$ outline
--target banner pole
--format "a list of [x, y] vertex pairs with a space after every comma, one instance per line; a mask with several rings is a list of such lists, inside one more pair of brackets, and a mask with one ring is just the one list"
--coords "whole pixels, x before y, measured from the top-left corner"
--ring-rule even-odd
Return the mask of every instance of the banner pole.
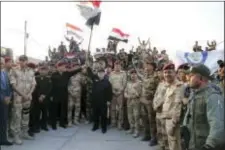
[[91, 28], [90, 35], [89, 39], [88, 50], [86, 54], [86, 61], [89, 66], [89, 55], [91, 47], [91, 43], [93, 32], [94, 23], [93, 25], [92, 23]]

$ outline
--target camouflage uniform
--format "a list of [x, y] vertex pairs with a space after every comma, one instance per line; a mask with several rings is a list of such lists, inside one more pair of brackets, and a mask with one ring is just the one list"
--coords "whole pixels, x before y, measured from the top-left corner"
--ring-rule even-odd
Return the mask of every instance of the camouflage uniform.
[[[204, 88], [196, 90], [191, 96], [189, 100], [187, 113], [186, 113], [184, 121], [184, 125], [187, 125], [188, 128], [191, 133], [191, 136], [189, 144], [189, 149], [192, 150], [199, 149], [204, 145], [208, 145], [212, 147], [215, 147], [216, 150], [220, 150], [217, 146], [218, 146], [225, 143], [224, 121], [224, 100], [219, 91], [209, 85]], [[224, 149], [225, 148], [221, 148], [221, 150]]]
[[153, 101], [154, 95], [158, 85], [158, 77], [153, 74], [146, 73], [143, 78], [143, 85], [142, 90], [141, 103], [142, 119], [144, 123], [145, 132], [145, 136], [143, 140], [146, 140], [150, 138], [150, 135], [152, 139], [155, 138], [156, 138], [156, 131], [157, 133], [156, 126], [156, 118], [155, 120], [156, 115], [155, 111], [153, 109]]
[[162, 119], [165, 119], [165, 123], [167, 138], [169, 146], [169, 150], [181, 150], [181, 144], [180, 125], [180, 120], [182, 108], [182, 100], [184, 96], [184, 90], [183, 83], [178, 81], [176, 79], [172, 85], [167, 83], [165, 84], [166, 88], [166, 91], [164, 99], [164, 103], [162, 107], [162, 113], [161, 115]]
[[86, 76], [85, 75], [85, 79], [87, 91], [86, 95], [87, 93], [86, 98], [86, 109], [88, 121], [91, 122], [92, 120], [92, 108], [91, 104], [92, 104], [91, 98], [92, 90], [92, 85], [93, 83], [90, 77]]
[[[16, 92], [14, 92], [14, 100], [12, 106], [12, 120], [11, 125], [10, 127], [14, 138], [14, 142], [17, 144], [22, 144], [22, 142], [20, 139], [21, 129], [22, 131], [24, 139], [25, 138], [29, 138], [28, 134], [28, 130], [29, 116], [30, 110], [31, 100], [26, 100], [22, 97]], [[33, 70], [26, 68], [23, 70], [20, 68], [15, 68], [17, 69], [13, 69], [9, 77], [10, 79], [10, 83], [16, 87], [20, 92], [27, 95], [32, 93], [34, 91], [31, 91], [32, 87], [34, 87], [36, 84], [35, 78]]]
[[160, 82], [158, 86], [154, 97], [153, 104], [154, 109], [156, 112], [156, 117], [157, 133], [157, 137], [158, 143], [161, 149], [164, 150], [168, 150], [168, 142], [167, 138], [163, 138], [166, 136], [165, 131], [166, 133], [165, 126], [165, 119], [163, 119], [161, 118], [162, 112], [162, 106], [164, 102], [164, 98], [166, 90], [165, 83], [163, 80], [162, 82]]
[[81, 89], [82, 79], [83, 81], [81, 73], [79, 73], [75, 75], [70, 78], [68, 89], [69, 94], [68, 99], [68, 126], [72, 126], [72, 114], [73, 108], [75, 105], [75, 115], [74, 124], [78, 124], [79, 122], [80, 107], [81, 99]]
[[123, 99], [124, 93], [123, 93], [126, 86], [127, 81], [127, 77], [125, 72], [123, 71], [121, 71], [118, 73], [114, 71], [110, 74], [109, 80], [112, 85], [113, 93], [113, 99], [111, 105], [111, 122], [112, 126], [116, 126], [116, 123], [119, 129], [123, 128], [122, 127], [123, 121]]
[[125, 98], [127, 98], [127, 111], [129, 124], [130, 126], [130, 131], [129, 129], [128, 133], [132, 133], [134, 132], [133, 136], [136, 137], [139, 135], [140, 125], [139, 119], [140, 117], [140, 98], [141, 94], [142, 86], [141, 82], [137, 81], [135, 82], [128, 82], [124, 94]]

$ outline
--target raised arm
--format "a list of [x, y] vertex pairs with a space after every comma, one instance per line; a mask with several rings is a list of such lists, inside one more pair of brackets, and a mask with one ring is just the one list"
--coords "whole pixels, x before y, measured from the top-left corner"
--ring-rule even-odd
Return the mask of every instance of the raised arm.
[[141, 37], [138, 37], [138, 41], [141, 46], [142, 44], [140, 38]]

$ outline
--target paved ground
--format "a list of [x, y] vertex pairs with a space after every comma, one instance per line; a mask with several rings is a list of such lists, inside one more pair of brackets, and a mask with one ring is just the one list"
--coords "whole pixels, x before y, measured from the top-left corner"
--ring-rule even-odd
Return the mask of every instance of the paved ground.
[[115, 129], [109, 129], [107, 133], [102, 135], [101, 130], [94, 132], [90, 131], [91, 127], [90, 125], [80, 125], [80, 127], [76, 127], [64, 129], [60, 128], [56, 131], [51, 131], [53, 130], [46, 132], [42, 131], [41, 133], [37, 134], [34, 141], [25, 141], [23, 145], [22, 146], [2, 147], [2, 150], [155, 150], [155, 148], [152, 148], [147, 145], [149, 144], [145, 142], [141, 142], [139, 138], [135, 139], [125, 133], [125, 131], [119, 131]]

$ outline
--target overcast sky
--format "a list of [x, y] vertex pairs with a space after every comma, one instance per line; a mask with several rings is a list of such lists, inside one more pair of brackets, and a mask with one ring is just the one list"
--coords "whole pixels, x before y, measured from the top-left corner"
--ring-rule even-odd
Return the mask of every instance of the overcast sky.
[[[151, 39], [152, 46], [156, 46], [160, 50], [164, 48], [172, 55], [176, 50], [189, 51], [192, 47], [195, 40], [198, 40], [201, 45], [205, 48], [207, 40], [216, 40], [219, 42], [224, 41], [224, 4], [221, 2], [138, 2], [103, 2], [101, 6], [102, 14], [100, 25], [94, 28], [91, 50], [93, 53], [96, 47], [105, 47], [107, 44], [107, 37], [113, 27], [119, 28], [130, 35], [130, 42], [127, 44], [119, 44], [119, 48], [126, 48], [128, 51], [132, 45], [137, 46], [138, 43], [137, 38], [139, 35], [142, 40], [147, 40], [149, 36]], [[82, 28], [85, 32], [83, 35], [85, 40], [82, 45], [83, 48], [87, 48], [90, 31], [85, 25], [85, 21], [80, 15], [75, 2], [1, 2], [1, 46], [9, 47], [14, 50], [14, 55], [18, 55], [23, 54], [23, 41], [24, 21], [28, 20], [28, 32], [31, 34], [28, 42], [28, 56], [43, 59], [47, 54], [48, 46], [50, 45], [56, 47], [59, 45], [62, 40], [67, 44], [64, 38], [65, 28], [65, 23], [68, 22]]]

